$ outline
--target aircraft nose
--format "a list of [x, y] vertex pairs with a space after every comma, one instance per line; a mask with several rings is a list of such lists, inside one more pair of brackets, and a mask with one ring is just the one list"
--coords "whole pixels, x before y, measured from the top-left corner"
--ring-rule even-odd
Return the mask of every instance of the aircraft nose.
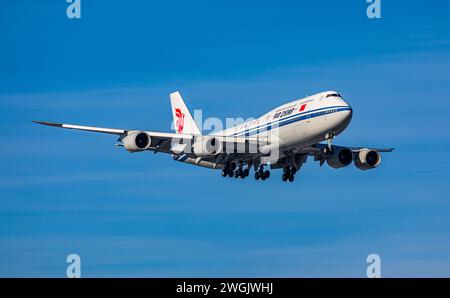
[[342, 111], [342, 121], [341, 121], [343, 125], [344, 126], [346, 127], [350, 122], [352, 118], [353, 112], [352, 108], [348, 105], [348, 109], [344, 111]]

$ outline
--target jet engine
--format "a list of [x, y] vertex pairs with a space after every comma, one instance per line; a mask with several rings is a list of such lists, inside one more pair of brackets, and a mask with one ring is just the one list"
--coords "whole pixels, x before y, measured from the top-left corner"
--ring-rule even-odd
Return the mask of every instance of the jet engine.
[[130, 152], [136, 152], [143, 151], [149, 148], [151, 144], [151, 139], [149, 135], [145, 132], [143, 131], [130, 131], [123, 139], [123, 144], [126, 150]]
[[223, 152], [223, 142], [219, 138], [212, 136], [201, 136], [196, 138], [196, 140], [193, 145], [193, 150], [195, 154], [199, 157], [202, 157], [213, 156]]
[[381, 156], [378, 151], [370, 149], [362, 149], [358, 154], [355, 160], [355, 166], [360, 169], [362, 170], [366, 170], [376, 168], [381, 162]]
[[348, 148], [342, 148], [336, 147], [335, 146], [334, 151], [331, 155], [328, 156], [327, 160], [327, 164], [331, 167], [336, 169], [348, 166], [353, 160], [353, 152]]

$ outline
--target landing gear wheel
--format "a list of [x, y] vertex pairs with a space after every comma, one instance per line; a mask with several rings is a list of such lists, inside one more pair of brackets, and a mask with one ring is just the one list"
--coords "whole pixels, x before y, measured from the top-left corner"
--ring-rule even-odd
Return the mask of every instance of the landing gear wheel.
[[235, 171], [234, 174], [234, 178], [238, 178], [239, 176], [239, 175], [238, 171]]
[[228, 176], [228, 171], [225, 169], [223, 169], [221, 173], [221, 176], [224, 177]]
[[292, 167], [291, 170], [291, 175], [295, 175], [295, 174], [297, 171], [296, 167]]
[[229, 170], [228, 173], [228, 177], [231, 177], [229, 178], [233, 177], [233, 173], [234, 174], [232, 170]]
[[282, 179], [283, 181], [287, 181], [292, 182], [294, 181], [294, 176], [297, 171], [297, 168], [295, 167], [285, 167], [283, 170]]
[[244, 174], [247, 178], [249, 175], [249, 169], [248, 168], [244, 170]]
[[268, 177], [266, 177], [264, 172], [260, 170], [259, 169], [256, 173], [255, 171], [255, 175], [259, 175], [257, 176], [262, 180], [264, 180]]
[[[269, 178], [270, 176], [270, 171], [268, 170], [264, 171], [264, 166], [262, 165], [260, 165], [258, 170], [257, 171], [255, 167], [255, 179], [258, 180], [258, 179], [265, 180]], [[249, 168], [248, 168], [243, 171], [249, 171]]]

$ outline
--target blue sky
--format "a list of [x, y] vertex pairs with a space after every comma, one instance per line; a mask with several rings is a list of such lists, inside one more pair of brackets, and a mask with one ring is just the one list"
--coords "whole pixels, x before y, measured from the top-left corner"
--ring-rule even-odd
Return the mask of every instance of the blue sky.
[[[367, 254], [374, 253], [381, 255], [383, 276], [450, 276], [450, 201], [448, 147], [450, 143], [449, 118], [450, 70], [450, 5], [445, 1], [382, 1], [382, 20], [369, 20], [366, 16], [366, 1], [136, 1], [131, 5], [122, 1], [82, 1], [82, 19], [72, 21], [65, 16], [66, 2], [61, 1], [2, 1], [0, 6], [0, 126], [3, 141], [0, 150], [0, 276], [65, 276], [67, 254], [78, 253], [82, 261], [82, 276], [242, 277], [251, 276], [325, 277], [332, 276], [365, 277]], [[373, 171], [362, 172], [353, 167], [336, 170], [309, 161], [291, 184], [282, 183], [278, 171], [267, 181], [222, 179], [220, 173], [175, 162], [168, 156], [142, 153], [132, 155], [113, 145], [116, 138], [106, 135], [60, 130], [31, 124], [30, 119], [37, 119], [104, 126], [170, 131], [171, 115], [168, 94], [176, 90], [182, 93], [191, 109], [203, 109], [205, 117], [255, 117], [284, 102], [325, 90], [338, 90], [354, 108], [354, 116], [349, 128], [334, 142], [344, 145], [391, 146], [397, 148], [394, 153], [384, 155], [381, 167]]]

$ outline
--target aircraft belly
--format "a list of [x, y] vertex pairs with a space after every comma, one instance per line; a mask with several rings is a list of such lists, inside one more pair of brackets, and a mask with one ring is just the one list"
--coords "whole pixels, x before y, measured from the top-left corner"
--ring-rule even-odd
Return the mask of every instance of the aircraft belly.
[[329, 129], [326, 119], [322, 116], [291, 124], [284, 127], [280, 128], [279, 134], [280, 138], [283, 142], [283, 146], [304, 146], [323, 141], [324, 137], [326, 133]]

